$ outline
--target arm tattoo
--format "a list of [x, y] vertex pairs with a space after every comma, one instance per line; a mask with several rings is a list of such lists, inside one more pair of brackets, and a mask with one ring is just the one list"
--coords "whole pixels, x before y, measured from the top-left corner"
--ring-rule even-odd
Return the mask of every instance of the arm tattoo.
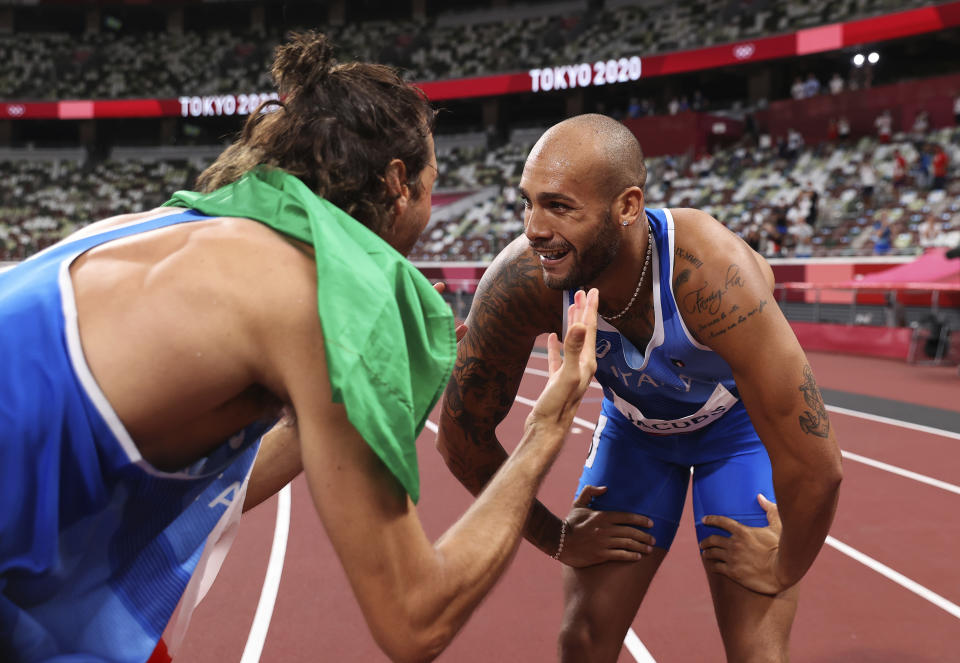
[[810, 410], [804, 411], [799, 417], [800, 428], [806, 433], [823, 438], [828, 438], [830, 430], [830, 424], [821, 393], [815, 381], [813, 372], [807, 364], [804, 368], [804, 381], [799, 387]]
[[675, 248], [675, 255], [679, 258], [683, 259], [695, 266], [698, 270], [703, 264], [703, 262], [693, 254], [679, 247]]
[[699, 288], [688, 293], [683, 299], [686, 310], [690, 313], [702, 313], [717, 314], [721, 309], [724, 295], [733, 287], [741, 288], [745, 285], [740, 273], [740, 268], [736, 263], [728, 266], [723, 285], [718, 288], [710, 289], [708, 282]]
[[544, 315], [540, 266], [522, 256], [503, 265], [480, 285], [470, 316], [469, 331], [459, 345], [457, 358], [444, 400], [446, 462], [453, 474], [475, 495], [486, 484], [507, 456], [495, 434], [496, 427], [509, 412], [527, 361], [527, 353], [533, 336], [554, 324], [559, 329], [561, 318], [559, 301], [549, 320], [540, 320]]

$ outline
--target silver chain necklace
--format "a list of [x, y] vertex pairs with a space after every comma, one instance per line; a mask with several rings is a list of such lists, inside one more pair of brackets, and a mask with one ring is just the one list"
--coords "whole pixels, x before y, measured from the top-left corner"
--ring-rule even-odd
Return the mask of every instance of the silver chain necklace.
[[651, 257], [652, 237], [652, 229], [648, 223], [648, 243], [645, 260], [639, 280], [633, 295], [625, 308], [615, 315], [604, 315], [603, 318], [609, 321], [618, 319], [628, 312], [631, 308], [640, 292]]

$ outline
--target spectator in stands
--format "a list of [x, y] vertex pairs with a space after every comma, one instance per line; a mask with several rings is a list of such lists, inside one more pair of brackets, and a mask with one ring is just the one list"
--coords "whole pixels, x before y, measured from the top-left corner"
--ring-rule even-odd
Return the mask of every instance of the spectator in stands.
[[873, 253], [876, 255], [885, 255], [890, 252], [891, 246], [891, 237], [892, 231], [887, 212], [881, 212], [877, 217], [872, 226], [871, 238], [873, 242]]
[[705, 110], [706, 105], [706, 101], [701, 91], [698, 89], [694, 91], [691, 103], [691, 109], [697, 112]]
[[942, 190], [946, 188], [946, 182], [948, 170], [948, 157], [946, 152], [940, 144], [934, 143], [932, 149], [931, 172], [932, 172], [931, 189], [936, 190]]
[[680, 108], [680, 102], [676, 97], [672, 97], [668, 103], [668, 115], [677, 115]]
[[834, 72], [832, 76], [829, 81], [829, 89], [831, 94], [836, 95], [840, 94], [844, 89], [844, 81], [842, 76], [838, 72]]
[[795, 129], [791, 127], [788, 131], [787, 139], [786, 154], [788, 160], [795, 161], [797, 158], [804, 145], [804, 140], [802, 134]]
[[931, 147], [924, 143], [918, 143], [917, 147], [918, 157], [914, 165], [914, 174], [915, 184], [918, 189], [927, 189], [931, 187], [932, 183], [932, 160], [933, 156]]
[[925, 110], [919, 110], [916, 115], [911, 130], [913, 139], [919, 141], [923, 141], [930, 127], [929, 113]]
[[926, 216], [921, 224], [917, 227], [918, 237], [918, 245], [925, 249], [934, 247], [939, 245], [942, 225], [938, 216], [936, 213], [930, 212]]
[[871, 162], [872, 155], [868, 154], [864, 156], [859, 168], [859, 173], [861, 189], [861, 198], [864, 208], [868, 208], [872, 206], [874, 193], [876, 184], [876, 173]]
[[894, 189], [898, 190], [906, 184], [908, 171], [908, 164], [906, 159], [899, 148], [894, 150], [892, 168], [892, 184]]
[[807, 204], [806, 223], [811, 227], [815, 229], [817, 227], [819, 211], [819, 203], [820, 195], [817, 189], [811, 181], [808, 181], [805, 191], [805, 195], [807, 200]]
[[804, 98], [811, 98], [820, 94], [821, 88], [821, 84], [819, 80], [812, 71], [810, 72], [803, 84], [803, 94]]
[[837, 129], [838, 137], [841, 142], [845, 142], [850, 138], [851, 127], [849, 121], [845, 115], [842, 115], [837, 122]]
[[807, 223], [805, 218], [798, 214], [791, 222], [788, 231], [791, 239], [793, 257], [809, 257], [812, 252], [812, 237], [814, 232], [812, 227]]
[[643, 116], [643, 108], [638, 98], [634, 96], [629, 99], [626, 116], [629, 118], [637, 118]]
[[805, 98], [805, 84], [800, 76], [796, 77], [792, 86], [791, 87], [791, 95], [793, 99], [798, 100]]
[[874, 123], [876, 130], [878, 139], [881, 144], [887, 144], [891, 141], [893, 122], [891, 113], [888, 108], [879, 114], [875, 119]]

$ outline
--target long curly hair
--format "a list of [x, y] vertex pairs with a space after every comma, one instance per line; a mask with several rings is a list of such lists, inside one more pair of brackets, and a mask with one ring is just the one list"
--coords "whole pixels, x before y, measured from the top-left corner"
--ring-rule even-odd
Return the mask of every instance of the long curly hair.
[[415, 198], [423, 194], [420, 177], [430, 158], [427, 137], [432, 132], [435, 113], [422, 91], [401, 79], [396, 70], [384, 65], [358, 62], [338, 63], [333, 56], [333, 47], [323, 34], [312, 31], [290, 34], [288, 42], [277, 47], [272, 73], [282, 99], [266, 101], [246, 122], [239, 138], [218, 157], [197, 179], [197, 187], [205, 193], [231, 183], [259, 164], [276, 167], [298, 177], [310, 188], [379, 234], [388, 224], [392, 200], [385, 186], [384, 172], [391, 159], [402, 160]]

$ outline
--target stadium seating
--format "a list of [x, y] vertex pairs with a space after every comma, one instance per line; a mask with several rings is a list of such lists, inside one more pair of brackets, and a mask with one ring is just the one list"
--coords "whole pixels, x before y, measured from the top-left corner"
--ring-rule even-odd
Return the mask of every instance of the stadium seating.
[[[689, 3], [655, 0], [639, 3], [609, 0], [601, 10], [590, 10], [587, 2], [562, 2], [465, 13], [448, 13], [429, 20], [373, 21], [343, 25], [311, 25], [330, 34], [343, 58], [383, 62], [403, 67], [411, 80], [433, 80], [523, 70], [549, 63], [575, 63], [634, 53], [642, 56], [713, 45], [926, 5], [922, 0], [851, 0], [847, 2], [820, 0], [804, 3], [747, 2], [743, 0], [699, 0]], [[213, 29], [205, 31], [129, 33], [107, 29], [81, 35], [47, 32], [18, 32], [0, 35], [0, 100], [159, 97], [269, 91], [272, 87], [268, 75], [273, 48], [283, 35]]]

